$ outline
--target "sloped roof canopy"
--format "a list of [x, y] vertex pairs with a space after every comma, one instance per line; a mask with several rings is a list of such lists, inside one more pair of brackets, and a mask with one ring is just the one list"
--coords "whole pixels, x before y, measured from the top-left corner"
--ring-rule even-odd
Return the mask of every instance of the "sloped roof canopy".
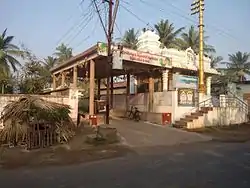
[[[112, 75], [115, 76], [123, 75], [128, 73], [132, 74], [136, 74], [144, 72], [149, 72], [163, 70], [169, 68], [171, 68], [171, 64], [170, 59], [166, 59], [166, 57], [161, 56], [152, 54], [129, 49], [123, 47], [121, 56], [122, 58], [123, 69], [112, 69]], [[105, 47], [106, 43], [98, 43], [98, 44], [75, 56], [63, 63], [58, 65], [50, 70], [52, 74], [57, 74], [65, 70], [72, 68], [77, 65], [79, 66], [82, 64], [87, 62], [91, 60], [95, 60], [95, 78], [107, 78], [107, 65], [108, 67], [107, 56]], [[78, 68], [78, 76], [81, 77], [83, 76], [83, 72]], [[113, 46], [114, 51], [120, 51], [118, 46]]]

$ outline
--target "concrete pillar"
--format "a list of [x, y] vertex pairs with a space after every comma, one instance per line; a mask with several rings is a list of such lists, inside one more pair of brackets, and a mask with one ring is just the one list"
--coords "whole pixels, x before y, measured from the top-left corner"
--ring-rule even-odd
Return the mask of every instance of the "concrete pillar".
[[163, 87], [163, 91], [168, 91], [168, 74], [169, 70], [164, 70], [162, 74], [162, 79]]
[[127, 77], [126, 82], [127, 80], [126, 85], [126, 109], [128, 112], [129, 108], [129, 104], [130, 92], [130, 74], [127, 74]]
[[73, 120], [77, 120], [78, 112], [78, 90], [76, 89], [71, 89], [70, 87], [69, 94], [69, 99], [68, 104], [71, 108], [71, 110], [69, 111], [71, 111], [70, 115]]
[[94, 97], [95, 81], [95, 64], [94, 60], [90, 60], [89, 72], [90, 76], [89, 81], [89, 115], [94, 115]]
[[153, 110], [153, 106], [154, 102], [153, 97], [154, 99], [154, 77], [153, 79], [152, 75], [150, 75], [149, 80], [149, 107], [148, 112], [152, 112]]
[[212, 77], [210, 76], [206, 78], [206, 93], [209, 97], [211, 94], [211, 81]]
[[54, 73], [52, 77], [53, 81], [53, 85], [52, 83], [53, 90], [56, 90], [56, 75]]
[[77, 81], [78, 75], [76, 74], [78, 74], [77, 70], [77, 66], [74, 66], [73, 71], [73, 88], [76, 89], [77, 87]]

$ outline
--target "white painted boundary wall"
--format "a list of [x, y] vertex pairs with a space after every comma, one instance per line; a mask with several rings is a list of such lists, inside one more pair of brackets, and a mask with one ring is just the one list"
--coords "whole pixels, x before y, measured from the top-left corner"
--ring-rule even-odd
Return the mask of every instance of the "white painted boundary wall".
[[248, 114], [240, 109], [241, 108], [231, 107], [214, 107], [212, 111], [210, 111], [197, 119], [193, 120], [193, 122], [188, 122], [187, 128], [190, 129], [200, 128], [204, 127], [213, 126], [225, 126], [233, 124], [238, 124], [248, 122]]
[[[174, 111], [173, 105], [178, 103], [172, 103], [175, 101], [177, 102], [177, 92], [170, 91], [166, 91], [164, 92], [155, 92], [153, 96], [154, 97], [153, 102], [154, 100], [153, 108], [153, 112], [156, 113], [168, 113], [175, 114]], [[129, 105], [131, 105], [135, 106], [142, 112], [148, 112], [149, 98], [149, 94], [147, 93], [137, 93], [139, 94], [134, 94], [129, 96]], [[113, 106], [115, 110], [122, 110], [122, 111], [126, 110], [126, 96], [125, 94], [122, 94], [118, 95], [114, 95], [113, 98]], [[101, 98], [105, 100], [105, 96], [101, 96], [103, 97]], [[172, 122], [174, 119], [173, 114], [172, 116]]]
[[[194, 120], [193, 124], [190, 122], [188, 126], [191, 128], [197, 128], [206, 126], [210, 126], [227, 125], [241, 123], [248, 121], [248, 116], [247, 118], [248, 113], [243, 111], [239, 108], [235, 107], [225, 107], [213, 107], [213, 111], [211, 111], [207, 114], [203, 114], [205, 115], [197, 120]], [[172, 113], [172, 122], [179, 120], [186, 115], [190, 115], [192, 111], [196, 109], [195, 107], [178, 106], [178, 100], [177, 91], [168, 91], [164, 92], [154, 92], [154, 98], [153, 113]], [[142, 112], [148, 112], [148, 106], [149, 102], [148, 97], [148, 93], [138, 93], [140, 94], [130, 95], [129, 100], [129, 104], [137, 107]], [[115, 110], [126, 110], [126, 95], [123, 94], [119, 95], [114, 95], [113, 102]], [[211, 98], [209, 96], [204, 96], [204, 100]], [[101, 99], [105, 99], [104, 95]]]
[[[41, 98], [45, 100], [58, 103], [68, 105], [71, 107], [71, 113], [70, 115], [73, 120], [76, 120], [78, 112], [78, 99], [77, 90], [70, 90], [69, 95], [70, 96], [64, 96], [46, 95], [33, 95]], [[4, 107], [12, 101], [17, 101], [20, 97], [24, 97], [26, 95], [20, 94], [2, 94], [4, 95], [0, 95], [0, 113], [2, 112]], [[0, 128], [3, 128], [3, 122], [0, 122]]]
[[[163, 112], [166, 110], [162, 107], [167, 107], [165, 106], [171, 107], [172, 105], [172, 93], [170, 92], [155, 92], [153, 101], [154, 99], [153, 111], [156, 112]], [[129, 104], [132, 105], [136, 106], [139, 110], [144, 112], [147, 111], [148, 111], [149, 99], [149, 94], [147, 93], [137, 93], [139, 94], [134, 94], [129, 96]], [[113, 102], [113, 104], [115, 109], [124, 110], [126, 109], [126, 96], [125, 94], [121, 94], [119, 95], [114, 95]], [[105, 99], [105, 96], [103, 96], [103, 99]]]

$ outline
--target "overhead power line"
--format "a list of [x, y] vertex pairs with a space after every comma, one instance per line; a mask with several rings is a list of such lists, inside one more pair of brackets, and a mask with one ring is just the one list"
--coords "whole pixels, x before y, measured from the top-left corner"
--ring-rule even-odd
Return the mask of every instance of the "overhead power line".
[[87, 26], [93, 18], [94, 16], [94, 10], [90, 10], [88, 14], [88, 16], [87, 14], [84, 18], [83, 17], [81, 21], [75, 28], [72, 32], [72, 34], [68, 36], [68, 37], [64, 39], [65, 43], [69, 43], [68, 44], [72, 42]]
[[75, 48], [79, 47], [82, 43], [86, 42], [95, 32], [98, 24], [99, 23], [99, 19], [97, 18], [94, 26], [89, 35], [83, 39], [76, 45], [73, 47]]
[[[236, 38], [238, 37], [233, 36], [235, 35], [230, 34], [229, 29], [216, 26], [215, 24], [210, 23], [206, 25], [209, 27], [211, 27], [218, 31], [219, 31], [223, 34], [227, 35], [227, 36], [237, 40], [240, 40]], [[175, 9], [180, 11], [181, 12], [185, 12], [184, 10], [179, 8], [179, 7], [176, 6], [172, 3], [168, 1], [160, 0], [165, 3], [166, 3]]]
[[[84, 20], [86, 16], [88, 16], [92, 9], [91, 8], [93, 4], [90, 2], [88, 6], [87, 6], [85, 10], [81, 11], [84, 13], [80, 16], [79, 20], [78, 20], [75, 22], [73, 24], [60, 38], [57, 42], [56, 45], [57, 46], [63, 41], [68, 40], [66, 39], [70, 38], [69, 34], [76, 29], [77, 25], [79, 28], [79, 25], [82, 25], [82, 23]], [[81, 4], [85, 1], [84, 0], [80, 2], [80, 5], [83, 5]]]
[[[172, 10], [169, 10], [166, 12], [171, 13], [178, 16], [190, 21], [194, 23], [198, 23], [197, 21], [185, 15], [184, 15]], [[153, 6], [153, 8], [155, 7], [156, 9], [162, 11], [160, 12], [164, 12], [167, 10], [161, 7], [156, 6], [156, 4], [147, 2], [148, 1], [143, 0], [139, 0], [140, 2], [152, 8]], [[172, 3], [168, 2], [164, 2], [167, 3], [172, 6], [173, 6]]]
[[[174, 14], [183, 18], [192, 22], [196, 24], [198, 24], [197, 20], [192, 19], [184, 14], [181, 14], [172, 10], [167, 10], [160, 7], [153, 3], [150, 3], [144, 0], [138, 0], [142, 3], [152, 8], [152, 7], [162, 12], [166, 12]], [[221, 32], [216, 34], [220, 34], [234, 39], [238, 41], [239, 39], [228, 32], [226, 31], [227, 29], [220, 28], [210, 23], [211, 24], [206, 24], [208, 28], [208, 30], [210, 30], [209, 27], [213, 28], [215, 30]], [[169, 5], [173, 8], [183, 13], [185, 12], [184, 10], [172, 4], [171, 2], [162, 0], [161, 1]], [[128, 1], [127, 3], [129, 4]]]
[[[73, 41], [74, 41], [76, 37], [80, 35], [82, 32], [94, 18], [95, 14], [94, 5], [91, 8], [90, 6], [90, 10], [88, 16], [87, 14], [87, 18], [86, 16], [79, 25], [78, 27], [79, 29], [77, 33], [72, 37], [71, 38], [69, 42], [66, 44], [68, 45]], [[98, 10], [99, 8], [102, 4], [103, 3], [99, 3], [97, 6]], [[86, 41], [87, 38], [88, 40], [88, 37], [86, 37], [82, 40], [85, 41]], [[104, 9], [102, 9], [98, 11], [100, 11], [100, 12]]]
[[123, 34], [122, 33], [116, 22], [115, 21], [115, 25], [116, 27], [118, 32], [119, 32], [121, 38]]
[[106, 38], [108, 38], [108, 33], [102, 18], [100, 12], [100, 11], [95, 0], [92, 0], [93, 4], [94, 4], [95, 10], [96, 11], [100, 21], [105, 34]]
[[[154, 3], [151, 3], [147, 1], [143, 0], [140, 0], [138, 1], [145, 5], [155, 9], [155, 10], [160, 11], [164, 13], [169, 13], [174, 14], [187, 20], [190, 21], [196, 25], [198, 24], [198, 21], [193, 19], [188, 16], [186, 16], [186, 12], [185, 14], [182, 14], [172, 10], [167, 10], [163, 8], [158, 6]], [[227, 37], [233, 39], [239, 43], [240, 41], [240, 39], [231, 34], [227, 29], [219, 28], [212, 24], [206, 24], [206, 26], [207, 30], [212, 31], [218, 31], [214, 33], [220, 36]], [[136, 18], [141, 22], [148, 25], [149, 27], [149, 23], [141, 18], [132, 11], [127, 8], [127, 6], [135, 7], [134, 6], [134, 5], [129, 2], [125, 0], [121, 0], [123, 4], [121, 7], [132, 15]], [[173, 8], [181, 12], [184, 12], [183, 10], [177, 7], [170, 2], [166, 1], [163, 2], [166, 3], [172, 7]], [[153, 25], [150, 25], [153, 30], [155, 28], [151, 26]], [[164, 0], [160, 0], [162, 1]]]
[[129, 9], [125, 6], [121, 4], [120, 5], [123, 9], [129, 13], [137, 19], [143, 23], [147, 26], [148, 26], [152, 29], [154, 28], [148, 23], [150, 22], [147, 22], [142, 19], [137, 15], [134, 13]]
[[94, 15], [93, 11], [88, 17], [87, 19], [86, 17], [86, 22], [81, 22], [83, 23], [79, 26], [80, 30], [78, 30], [78, 31], [71, 39], [67, 44], [69, 45], [79, 34], [83, 31], [92, 20], [94, 16]]

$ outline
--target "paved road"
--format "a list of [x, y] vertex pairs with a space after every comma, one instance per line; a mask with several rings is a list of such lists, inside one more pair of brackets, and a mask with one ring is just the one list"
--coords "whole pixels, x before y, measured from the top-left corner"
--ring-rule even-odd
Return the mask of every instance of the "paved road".
[[210, 137], [195, 133], [185, 131], [173, 128], [166, 126], [158, 126], [147, 123], [141, 122], [143, 121], [137, 122], [136, 122], [129, 120], [113, 120], [111, 126], [116, 127], [118, 131], [124, 139], [125, 143], [130, 146], [133, 147], [137, 147], [160, 146], [167, 146], [179, 144], [184, 143], [190, 143], [207, 141], [212, 139]]
[[250, 188], [250, 144], [208, 143], [200, 143], [198, 144], [183, 145], [172, 147], [159, 147], [149, 148], [147, 154], [129, 156], [122, 158], [80, 165], [64, 167], [54, 167], [43, 169], [21, 169], [9, 171], [0, 171], [0, 180], [1, 188], [18, 188], [22, 187], [51, 188], [63, 187], [68, 188], [98, 188], [103, 187], [136, 188], [140, 187], [147, 188], [220, 188]]

